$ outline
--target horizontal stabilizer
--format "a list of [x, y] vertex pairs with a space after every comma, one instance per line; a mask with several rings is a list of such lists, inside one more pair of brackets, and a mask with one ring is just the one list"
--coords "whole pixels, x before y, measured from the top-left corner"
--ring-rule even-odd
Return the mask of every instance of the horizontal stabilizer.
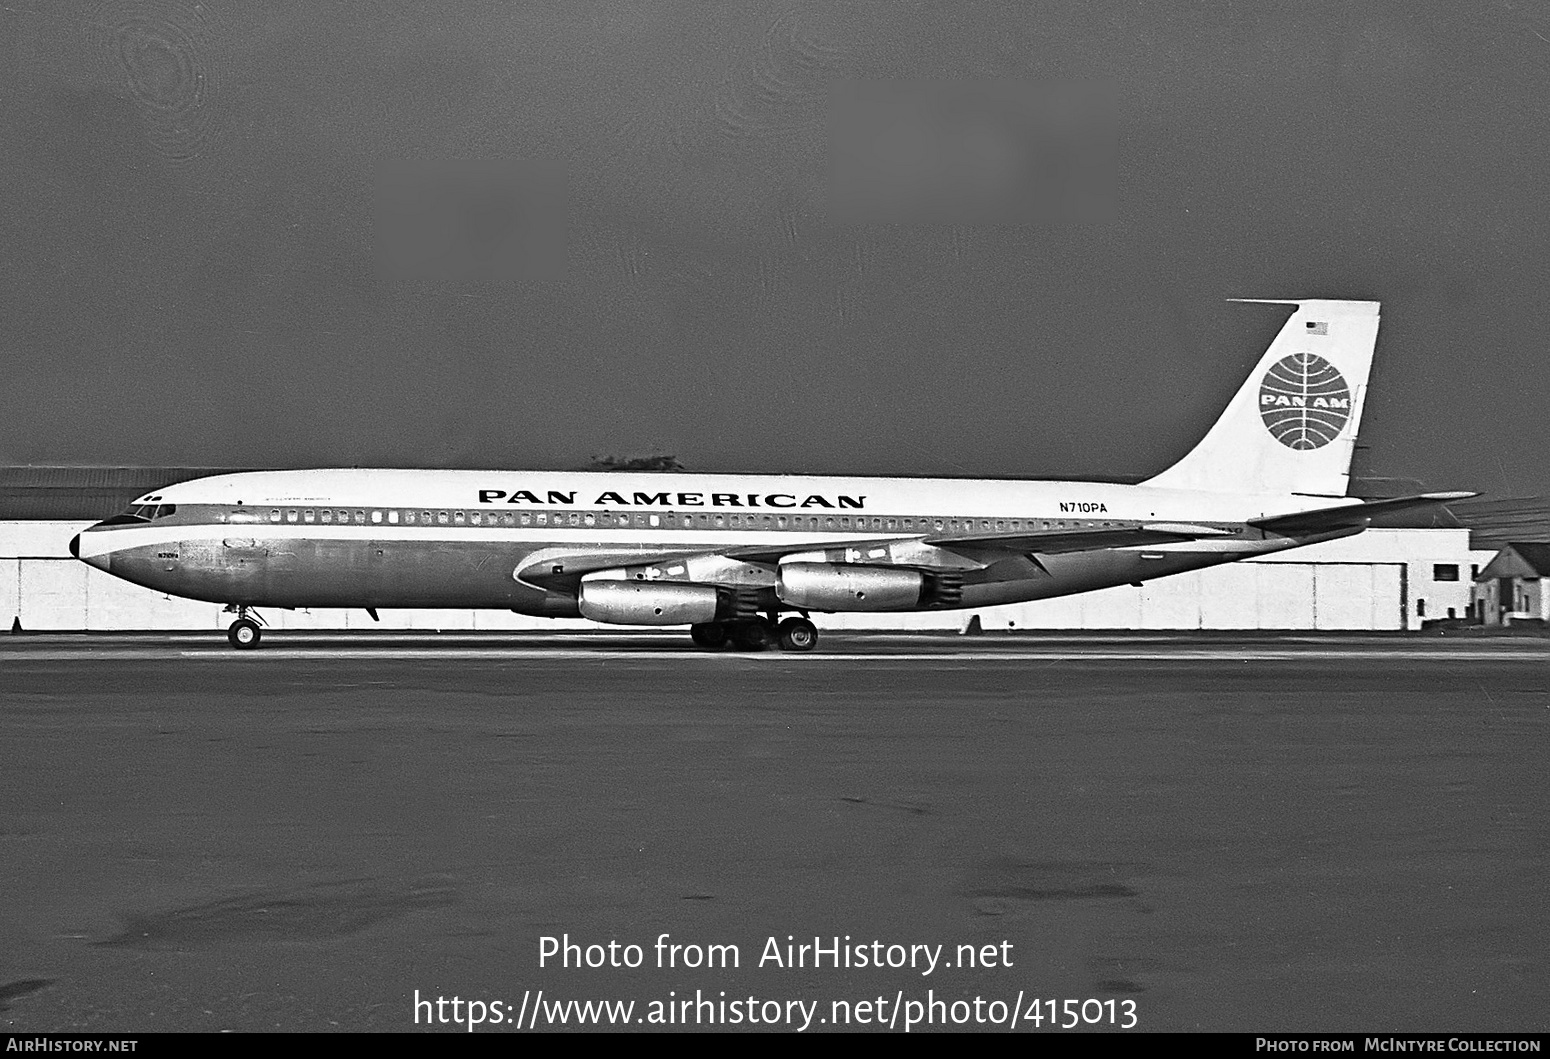
[[1469, 490], [1431, 493], [1338, 506], [1251, 520], [1250, 525], [1272, 533], [1294, 535], [1363, 527], [1376, 515], [1439, 505], [1480, 495]]

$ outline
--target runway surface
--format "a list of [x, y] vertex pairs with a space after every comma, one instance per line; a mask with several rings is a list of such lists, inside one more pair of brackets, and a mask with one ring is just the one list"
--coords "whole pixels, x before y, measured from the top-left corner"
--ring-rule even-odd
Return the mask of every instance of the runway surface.
[[[1096, 1029], [1132, 1004], [1140, 1028], [1273, 1031], [1546, 1030], [1550, 984], [1545, 761], [1550, 715], [1550, 641], [1529, 639], [830, 636], [816, 654], [703, 654], [663, 636], [346, 635], [274, 633], [256, 653], [231, 652], [219, 633], [181, 636], [25, 636], [0, 639], [0, 1026], [13, 1030], [414, 1029], [414, 995], [503, 1002], [501, 1032], [559, 1000], [634, 999], [630, 1027], [645, 1029], [653, 1000], [817, 1001], [811, 1030], [831, 1028], [835, 1002], [887, 1001], [869, 1013], [934, 1000], [1027, 1009], [1033, 1000], [1100, 1000]], [[803, 944], [942, 947], [936, 969], [761, 965], [768, 942]], [[574, 943], [641, 945], [641, 968], [539, 966], [541, 938], [566, 936]], [[670, 945], [737, 945], [737, 969], [657, 967], [658, 935]], [[959, 945], [994, 954], [994, 967], [963, 967]]]

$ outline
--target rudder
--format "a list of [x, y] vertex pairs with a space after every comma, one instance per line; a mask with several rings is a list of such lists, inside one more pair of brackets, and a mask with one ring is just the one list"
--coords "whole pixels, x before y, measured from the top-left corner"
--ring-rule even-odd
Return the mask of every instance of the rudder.
[[1151, 486], [1193, 490], [1345, 496], [1378, 331], [1380, 303], [1367, 301], [1305, 300], [1273, 303], [1297, 306], [1253, 371], [1205, 437], [1180, 461], [1144, 484]]

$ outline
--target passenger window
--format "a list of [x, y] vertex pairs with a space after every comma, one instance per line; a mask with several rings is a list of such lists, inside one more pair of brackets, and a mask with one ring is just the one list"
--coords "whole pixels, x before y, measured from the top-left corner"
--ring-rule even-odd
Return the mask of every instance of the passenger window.
[[444, 510], [436, 512], [436, 522], [440, 525], [446, 525], [450, 523], [449, 513]]
[[547, 525], [548, 516], [546, 512], [541, 512], [536, 515], [536, 522], [540, 525]]
[[383, 512], [379, 510], [373, 510], [371, 513], [371, 522], [374, 524], [380, 524], [383, 520]]
[[830, 517], [825, 519], [825, 528], [833, 530], [835, 527], [835, 522], [834, 518]]
[[422, 524], [429, 525], [432, 523], [432, 514], [428, 511], [422, 511], [420, 514], [420, 519]]
[[569, 515], [568, 521], [571, 526], [576, 526], [580, 524], [580, 518], [579, 514], [574, 512]]
[[400, 519], [400, 512], [395, 509], [388, 512], [388, 522], [391, 524], [398, 524]]
[[730, 516], [730, 525], [734, 528], [741, 528], [741, 520], [740, 516], [735, 514]]
[[522, 513], [519, 517], [520, 525], [525, 526], [529, 525], [531, 521], [531, 516], [526, 513]]
[[777, 528], [782, 529], [787, 528], [787, 517], [781, 516], [776, 519]]
[[765, 515], [761, 517], [761, 524], [762, 528], [767, 529], [771, 527], [771, 516]]
[[482, 524], [482, 515], [478, 512], [470, 512], [468, 517], [471, 525], [478, 525]]
[[583, 521], [584, 525], [589, 526], [594, 526], [596, 521], [595, 515], [591, 513], [584, 514]]
[[463, 525], [465, 522], [465, 512], [461, 510], [453, 511], [453, 522], [457, 525]]
[[331, 524], [332, 520], [332, 513], [331, 509], [323, 509], [320, 514], [320, 521], [324, 524]]
[[358, 510], [354, 512], [354, 522], [357, 524], [365, 524], [365, 514], [363, 510]]
[[937, 531], [942, 531], [944, 528], [944, 522], [941, 520], [935, 520], [933, 523], [934, 529]]
[[298, 514], [295, 509], [286, 509], [286, 521], [290, 523], [295, 523], [297, 520]]
[[303, 522], [309, 524], [313, 523], [315, 520], [315, 511], [311, 509], [307, 509], [303, 511]]
[[714, 523], [716, 527], [720, 528], [725, 526], [725, 517], [717, 514], [714, 518]]
[[660, 516], [656, 514], [651, 514], [649, 517], [649, 522], [652, 527], [660, 526]]
[[682, 526], [685, 528], [693, 528], [693, 517], [690, 515], [684, 515], [682, 518]]

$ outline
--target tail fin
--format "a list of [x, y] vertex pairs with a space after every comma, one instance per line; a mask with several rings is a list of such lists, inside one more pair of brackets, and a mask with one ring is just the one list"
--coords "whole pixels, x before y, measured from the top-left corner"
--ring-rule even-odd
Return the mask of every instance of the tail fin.
[[1303, 300], [1283, 303], [1297, 307], [1248, 378], [1210, 431], [1183, 459], [1145, 484], [1165, 488], [1262, 493], [1300, 493], [1345, 496], [1379, 324], [1379, 303], [1364, 301]]

